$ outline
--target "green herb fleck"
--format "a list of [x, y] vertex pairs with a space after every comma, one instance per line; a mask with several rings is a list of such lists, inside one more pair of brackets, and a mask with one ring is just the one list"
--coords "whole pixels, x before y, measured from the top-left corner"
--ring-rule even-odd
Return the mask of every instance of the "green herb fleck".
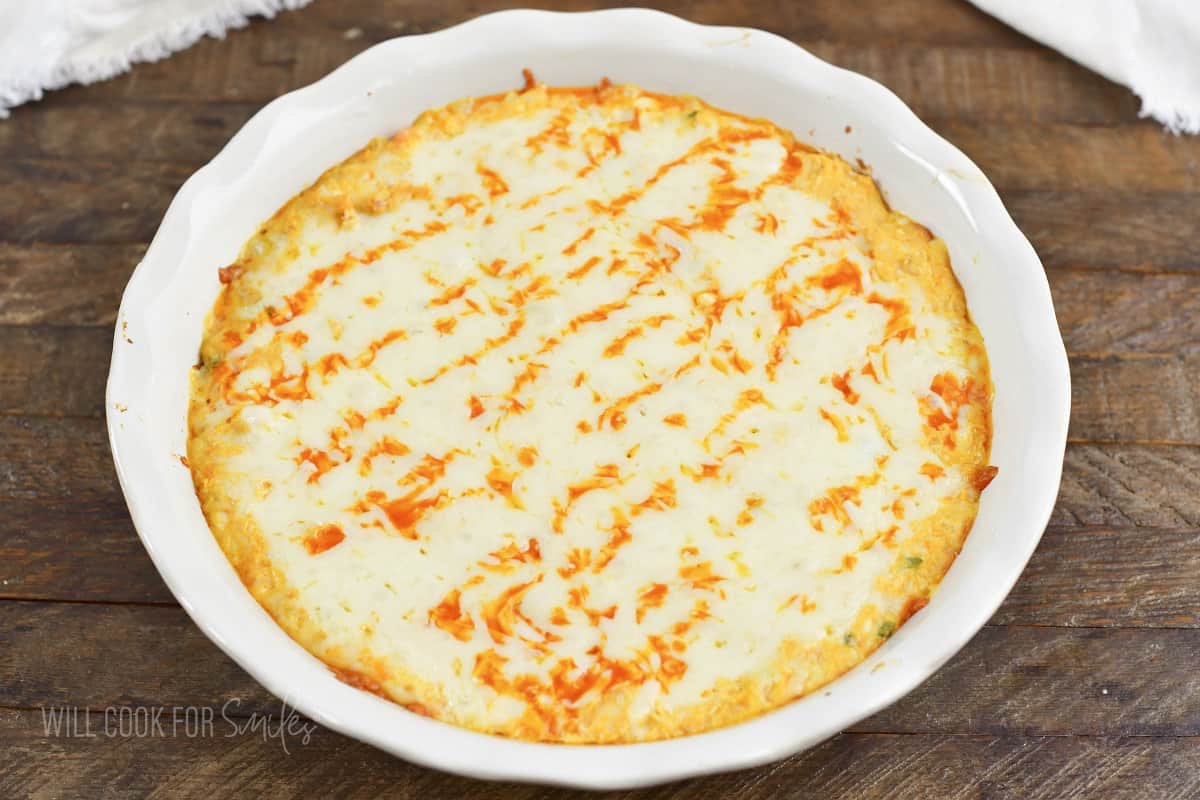
[[890, 620], [882, 623], [879, 628], [878, 633], [878, 637], [885, 639], [891, 636], [894, 632], [896, 628], [896, 624]]
[[856, 638], [853, 633], [846, 633], [843, 637], [843, 642], [846, 646], [851, 647], [856, 646], [857, 642]]
[[905, 562], [908, 569], [918, 569], [923, 563], [923, 558], [916, 556], [907, 556]]
[[694, 121], [698, 114], [698, 109], [693, 109], [687, 113], [686, 118], [690, 121]]

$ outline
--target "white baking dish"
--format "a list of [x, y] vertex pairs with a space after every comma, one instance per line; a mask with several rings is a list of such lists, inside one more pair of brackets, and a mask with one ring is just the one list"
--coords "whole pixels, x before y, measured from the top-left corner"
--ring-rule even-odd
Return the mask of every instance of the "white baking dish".
[[[129, 281], [120, 310], [107, 393], [108, 428], [118, 474], [137, 530], [166, 583], [201, 630], [267, 688], [322, 724], [415, 762], [479, 778], [526, 780], [595, 788], [628, 787], [769, 762], [813, 745], [902, 697], [934, 672], [976, 633], [1004, 599], [1038, 543], [1058, 492], [1071, 401], [1067, 361], [1041, 264], [985, 177], [966, 157], [920, 122], [894, 94], [867, 78], [830, 66], [783, 39], [757, 30], [705, 27], [649, 10], [618, 10], [574, 15], [529, 11], [496, 13], [435, 34], [392, 40], [371, 48], [317, 83], [277, 99], [252, 118], [215, 159], [190, 178], [175, 197], [147, 254]], [[984, 496], [974, 530], [934, 599], [861, 666], [807, 698], [738, 726], [670, 741], [620, 746], [569, 746], [526, 743], [481, 735], [421, 717], [342, 682], [279, 629], [242, 586], [206, 527], [185, 465], [188, 372], [197, 359], [202, 323], [219, 290], [217, 267], [229, 263], [258, 224], [325, 170], [376, 137], [404, 128], [422, 110], [459, 98], [519, 87], [523, 67], [551, 86], [593, 84], [603, 76], [667, 93], [692, 93], [721, 108], [771, 119], [812, 143], [869, 164], [888, 201], [945, 239], [973, 316], [986, 340], [995, 388], [993, 457], [1000, 473]]]

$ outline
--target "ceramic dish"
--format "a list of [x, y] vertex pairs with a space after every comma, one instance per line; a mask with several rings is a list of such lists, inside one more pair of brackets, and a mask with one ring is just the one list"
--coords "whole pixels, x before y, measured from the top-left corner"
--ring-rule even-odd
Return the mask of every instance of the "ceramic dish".
[[[1067, 362], [1041, 265], [987, 180], [966, 157], [923, 125], [892, 93], [864, 77], [827, 65], [785, 40], [761, 31], [700, 26], [654, 11], [618, 10], [574, 15], [529, 11], [496, 13], [439, 33], [394, 40], [373, 47], [317, 83], [279, 98], [253, 117], [214, 160], [188, 180], [172, 203], [155, 238], [127, 286], [119, 313], [107, 397], [108, 428], [118, 474], [138, 533], [168, 586], [201, 629], [266, 688], [320, 723], [414, 762], [480, 778], [525, 780], [593, 788], [623, 788], [759, 764], [808, 748], [900, 698], [928, 677], [973, 636], [1002, 602], [1038, 543], [1058, 492], [1071, 398]], [[982, 500], [974, 530], [932, 601], [859, 667], [808, 697], [745, 723], [695, 736], [633, 745], [573, 746], [527, 743], [482, 735], [424, 718], [342, 682], [279, 629], [243, 587], [208, 530], [184, 462], [189, 371], [195, 362], [204, 319], [220, 287], [216, 267], [229, 263], [257, 225], [329, 166], [349, 156], [371, 138], [403, 129], [421, 111], [463, 96], [498, 93], [519, 86], [523, 67], [550, 85], [589, 85], [603, 76], [672, 94], [693, 94], [729, 111], [770, 118], [812, 144], [869, 164], [888, 203], [918, 219], [945, 240], [973, 317], [986, 341], [995, 388], [992, 462], [1001, 470]]]

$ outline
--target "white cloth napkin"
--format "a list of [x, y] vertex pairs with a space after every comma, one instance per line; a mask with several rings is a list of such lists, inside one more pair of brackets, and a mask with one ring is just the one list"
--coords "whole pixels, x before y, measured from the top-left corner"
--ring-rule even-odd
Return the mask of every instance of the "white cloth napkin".
[[1200, 0], [971, 0], [975, 5], [1032, 38], [1055, 49], [1109, 79], [1132, 89], [1142, 99], [1141, 117], [1151, 116], [1175, 133], [1200, 133]]
[[312, 0], [0, 0], [0, 118], [6, 117], [10, 108], [42, 97], [44, 91], [60, 88], [73, 83], [89, 83], [109, 78], [129, 69], [132, 63], [158, 60], [189, 46], [205, 34], [220, 38], [227, 29], [244, 26], [251, 15], [274, 16], [275, 12], [301, 7]]

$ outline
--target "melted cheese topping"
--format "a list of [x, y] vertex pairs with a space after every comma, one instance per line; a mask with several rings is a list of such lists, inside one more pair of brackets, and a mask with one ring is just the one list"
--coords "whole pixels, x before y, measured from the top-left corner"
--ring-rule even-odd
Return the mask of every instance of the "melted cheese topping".
[[539, 87], [426, 112], [408, 129], [337, 166], [275, 214], [220, 277], [227, 284], [210, 318], [193, 384], [189, 455], [200, 500], [216, 537], [254, 595], [288, 632], [346, 680], [448, 722], [521, 738], [579, 742], [637, 741], [694, 732], [744, 719], [813, 690], [861, 661], [927, 599], [963, 542], [988, 479], [991, 389], [985, 353], [939, 240], [883, 203], [872, 181], [837, 157], [808, 148], [768, 122], [737, 117], [696, 101], [606, 85], [584, 91]]

